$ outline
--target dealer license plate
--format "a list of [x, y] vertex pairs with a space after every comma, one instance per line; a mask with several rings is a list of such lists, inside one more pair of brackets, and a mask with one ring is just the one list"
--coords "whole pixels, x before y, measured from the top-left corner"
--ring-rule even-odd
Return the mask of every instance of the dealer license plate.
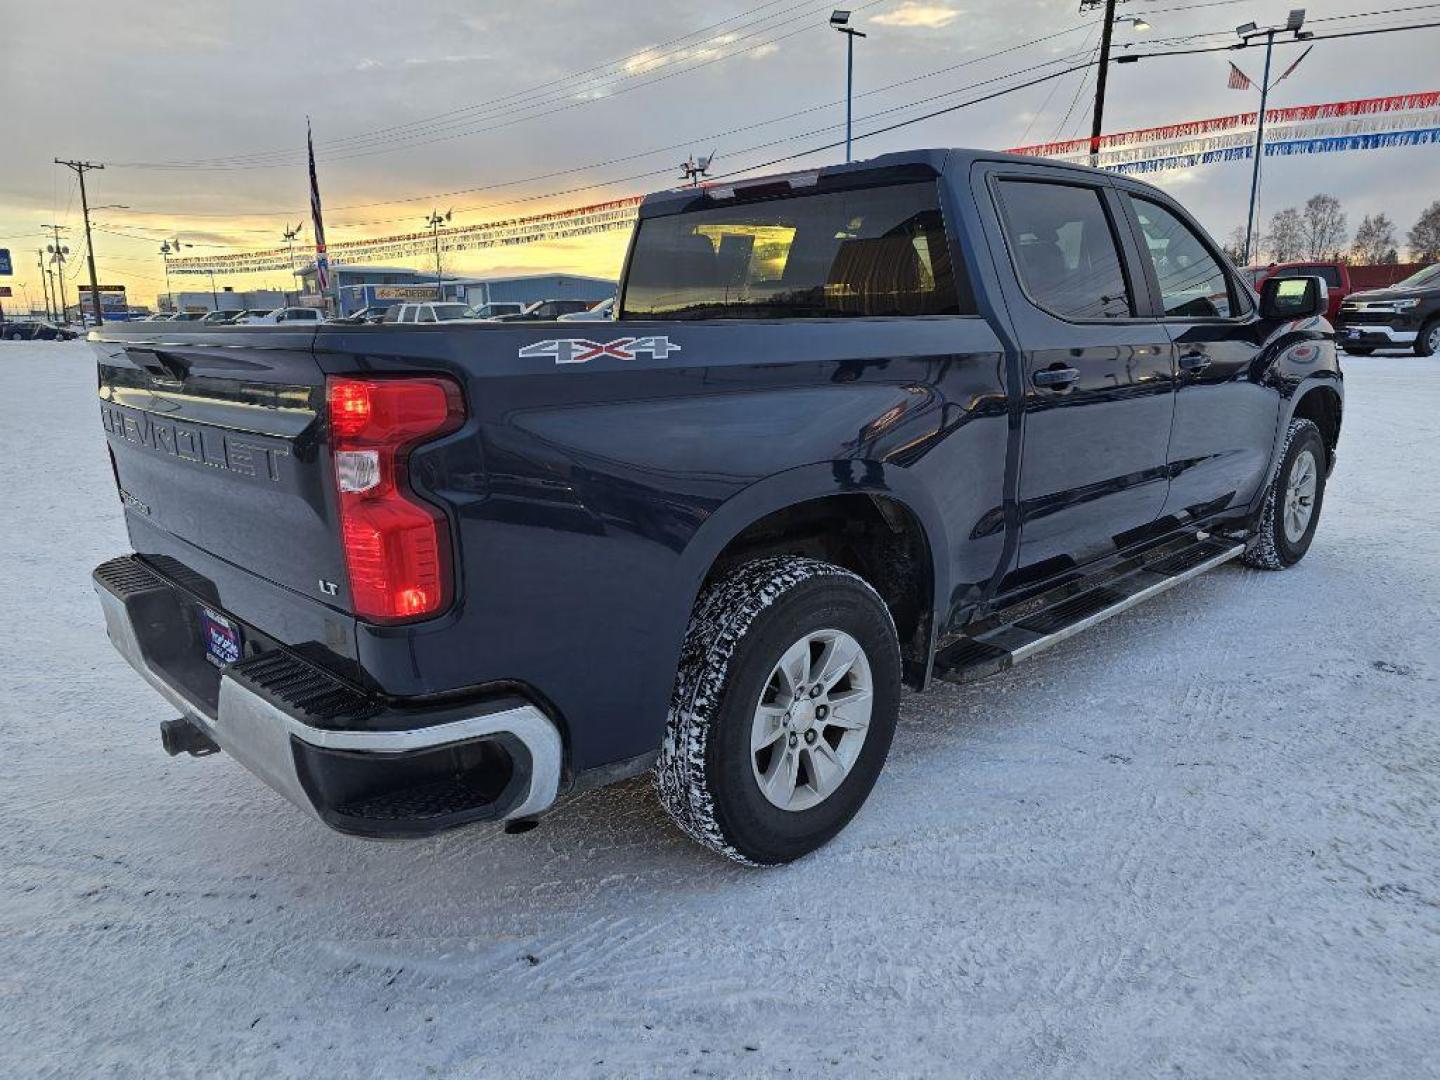
[[239, 660], [242, 654], [242, 636], [239, 627], [233, 622], [203, 607], [200, 611], [201, 632], [205, 648], [206, 659], [217, 667], [221, 667]]

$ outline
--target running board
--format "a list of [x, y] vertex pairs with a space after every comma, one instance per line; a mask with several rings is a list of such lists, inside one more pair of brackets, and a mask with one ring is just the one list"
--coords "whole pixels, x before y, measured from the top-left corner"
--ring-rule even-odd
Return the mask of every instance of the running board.
[[1180, 547], [1166, 547], [1126, 572], [1053, 601], [1028, 606], [1008, 622], [992, 623], [943, 647], [935, 657], [934, 678], [956, 683], [971, 683], [1007, 668], [1242, 554], [1244, 543], [1205, 537]]

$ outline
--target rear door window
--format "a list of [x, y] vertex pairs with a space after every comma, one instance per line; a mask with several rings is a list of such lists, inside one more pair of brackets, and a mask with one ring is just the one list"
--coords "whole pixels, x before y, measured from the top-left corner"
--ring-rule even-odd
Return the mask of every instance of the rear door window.
[[641, 220], [623, 296], [623, 318], [709, 319], [877, 317], [974, 314], [975, 309], [967, 282], [951, 258], [934, 181], [886, 187], [784, 197]]
[[1000, 181], [1003, 220], [1018, 276], [1034, 304], [1059, 317], [1074, 321], [1133, 317], [1133, 301], [1124, 272], [1117, 240], [1099, 189], [1090, 186], [1021, 180]]

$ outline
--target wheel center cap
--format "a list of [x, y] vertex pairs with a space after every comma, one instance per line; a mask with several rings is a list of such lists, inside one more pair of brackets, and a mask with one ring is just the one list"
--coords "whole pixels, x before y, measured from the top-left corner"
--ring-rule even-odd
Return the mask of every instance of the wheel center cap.
[[816, 711], [815, 702], [809, 698], [796, 702], [792, 710], [792, 728], [802, 734], [811, 729], [814, 724]]

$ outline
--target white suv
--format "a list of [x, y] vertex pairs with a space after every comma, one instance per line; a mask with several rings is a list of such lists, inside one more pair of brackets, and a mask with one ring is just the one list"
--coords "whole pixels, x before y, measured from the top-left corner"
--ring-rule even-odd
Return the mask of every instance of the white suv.
[[427, 302], [425, 303], [406, 303], [395, 305], [388, 310], [383, 320], [385, 324], [400, 323], [406, 324], [417, 323], [458, 322], [482, 321], [475, 314], [474, 309], [464, 303], [454, 302]]

